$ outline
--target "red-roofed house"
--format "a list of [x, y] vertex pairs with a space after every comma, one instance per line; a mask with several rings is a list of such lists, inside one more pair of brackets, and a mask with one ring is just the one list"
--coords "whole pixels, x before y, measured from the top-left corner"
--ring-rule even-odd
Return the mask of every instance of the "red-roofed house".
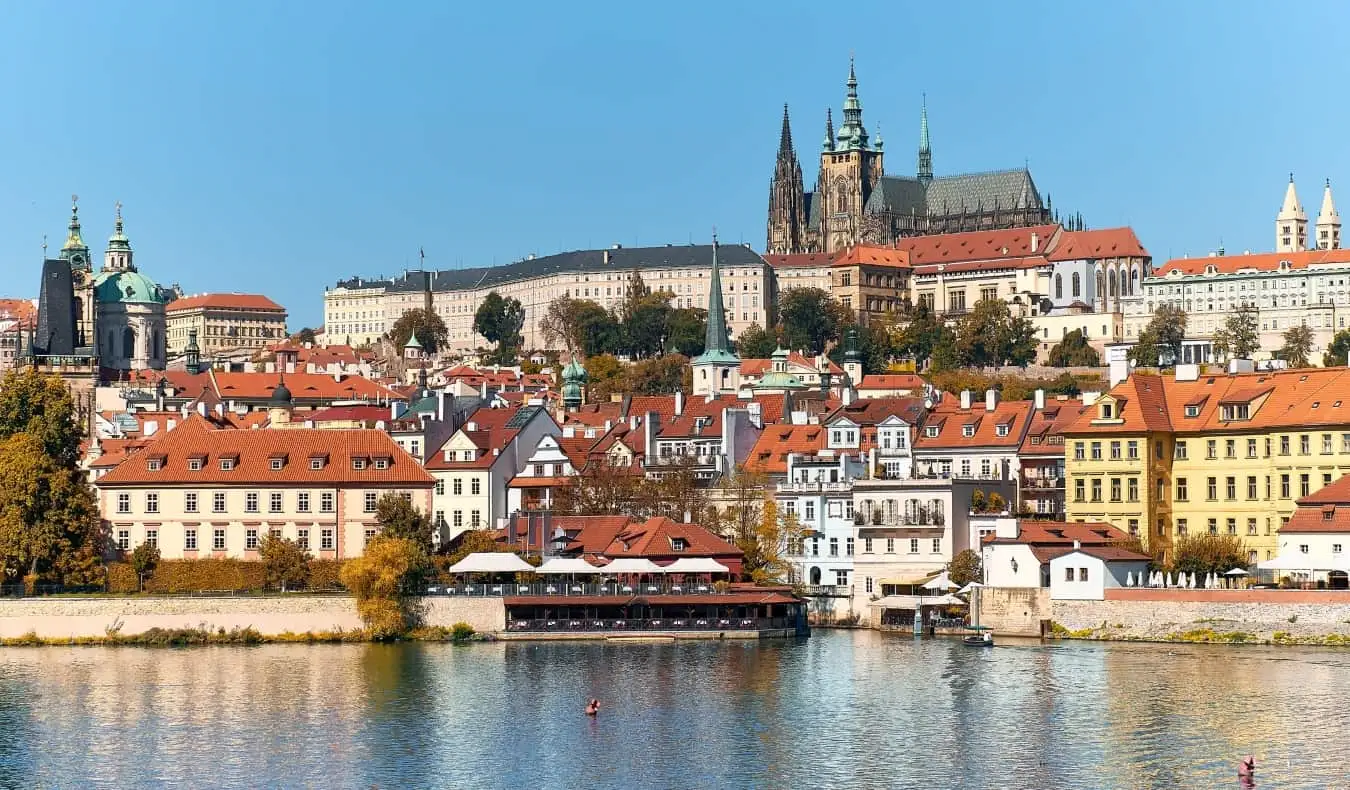
[[1334, 589], [1346, 589], [1350, 584], [1350, 555], [1345, 551], [1350, 539], [1350, 475], [1346, 475], [1313, 493], [1297, 500], [1297, 509], [1279, 531], [1278, 556], [1257, 566], [1274, 570], [1277, 577], [1290, 576], [1302, 582], [1322, 583]]
[[[1080, 522], [1023, 520], [1017, 521], [1015, 534], [998, 534], [987, 537], [981, 545], [982, 566], [985, 570], [985, 583], [993, 587], [1051, 587], [1051, 560], [1071, 553], [1076, 549], [1116, 549], [1131, 538], [1125, 531], [1104, 522]], [[1148, 556], [1130, 554], [1129, 558], [1147, 564]], [[1121, 583], [1114, 586], [1124, 586], [1124, 573], [1121, 573]], [[1092, 581], [1091, 572], [1087, 581]], [[1078, 581], [1076, 571], [1074, 582]]]
[[182, 354], [188, 343], [189, 333], [195, 331], [201, 354], [206, 357], [222, 351], [238, 349], [264, 349], [286, 337], [286, 309], [267, 297], [255, 294], [217, 293], [190, 296], [174, 300], [165, 307], [167, 333], [166, 340], [168, 355], [173, 356]]
[[711, 558], [727, 566], [733, 579], [742, 575], [743, 551], [700, 525], [677, 522], [665, 517], [653, 517], [642, 521], [626, 515], [575, 516], [542, 514], [519, 514], [513, 517], [500, 533], [499, 540], [517, 550], [550, 556], [581, 557], [594, 564], [602, 564], [620, 558], [645, 558], [663, 567], [681, 558]]
[[973, 392], [965, 391], [956, 397], [945, 394], [928, 414], [914, 444], [916, 476], [983, 480], [1014, 481], [1016, 477], [1018, 452], [1029, 425], [1034, 403], [1027, 401], [1001, 401], [997, 391], [989, 390], [982, 401], [975, 401]]

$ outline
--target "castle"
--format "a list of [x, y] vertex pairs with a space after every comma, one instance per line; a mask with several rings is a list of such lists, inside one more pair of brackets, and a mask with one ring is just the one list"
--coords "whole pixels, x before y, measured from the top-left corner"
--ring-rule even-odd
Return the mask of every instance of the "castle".
[[770, 189], [766, 250], [767, 254], [834, 253], [857, 243], [890, 244], [900, 237], [1041, 225], [1054, 221], [1048, 195], [1044, 202], [1027, 168], [935, 177], [925, 102], [922, 108], [916, 174], [908, 177], [885, 174], [883, 140], [871, 137], [864, 126], [854, 67], [851, 60], [842, 123], [836, 133], [828, 108], [817, 183], [813, 192], [804, 191], [802, 172], [792, 141], [788, 109], [785, 104], [775, 170]]

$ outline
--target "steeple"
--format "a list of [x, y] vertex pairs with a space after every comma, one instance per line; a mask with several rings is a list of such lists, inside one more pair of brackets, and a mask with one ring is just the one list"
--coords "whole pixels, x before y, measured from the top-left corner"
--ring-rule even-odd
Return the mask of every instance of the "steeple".
[[926, 94], [924, 94], [921, 109], [921, 123], [918, 156], [917, 176], [919, 180], [925, 183], [931, 182], [933, 177], [932, 160], [926, 104]]
[[780, 142], [770, 192], [766, 251], [775, 254], [793, 254], [805, 251], [807, 218], [805, 208], [806, 202], [800, 164], [793, 147], [788, 109], [785, 103], [780, 134]]
[[846, 150], [867, 149], [868, 145], [868, 135], [862, 123], [862, 110], [857, 91], [857, 82], [852, 55], [850, 61], [849, 77], [846, 83], [847, 91], [843, 109], [844, 115], [844, 123], [840, 128], [838, 136], [839, 148]]
[[831, 108], [827, 108], [827, 115], [825, 129], [825, 136], [822, 147], [824, 151], [833, 151], [835, 147], [835, 135], [832, 121]]
[[1318, 249], [1339, 249], [1341, 222], [1333, 200], [1329, 178], [1325, 184], [1321, 207], [1316, 222], [1316, 242]]
[[737, 392], [740, 360], [730, 347], [723, 303], [718, 256], [719, 245], [714, 230], [707, 316], [707, 326], [704, 352], [692, 361], [694, 377], [694, 394], [717, 395], [726, 392]]
[[91, 266], [88, 247], [82, 238], [81, 226], [78, 214], [78, 195], [72, 195], [72, 213], [68, 229], [68, 236], [60, 252], [60, 258], [68, 262], [72, 269], [90, 270]]
[[793, 148], [791, 135], [788, 104], [786, 102], [783, 107], [783, 115], [780, 136], [780, 142], [778, 152], [778, 157], [783, 157], [787, 155], [795, 155]]
[[1276, 231], [1277, 237], [1276, 252], [1295, 252], [1307, 249], [1307, 217], [1297, 197], [1293, 176], [1291, 172], [1283, 204], [1276, 220]]
[[115, 229], [113, 234], [110, 238], [105, 253], [104, 269], [116, 271], [135, 271], [133, 260], [133, 253], [129, 240], [125, 234], [121, 210], [122, 204], [118, 201], [115, 205]]

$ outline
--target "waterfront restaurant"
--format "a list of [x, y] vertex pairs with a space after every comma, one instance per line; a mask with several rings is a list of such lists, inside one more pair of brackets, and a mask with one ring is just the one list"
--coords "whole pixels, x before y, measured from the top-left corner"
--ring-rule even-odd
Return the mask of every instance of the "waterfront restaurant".
[[796, 598], [788, 587], [761, 587], [737, 584], [724, 592], [696, 584], [685, 589], [665, 588], [655, 595], [641, 591], [615, 594], [616, 588], [602, 586], [596, 594], [518, 595], [505, 597], [507, 632], [526, 633], [653, 634], [668, 634], [697, 632], [751, 636], [790, 636], [808, 633], [803, 599]]

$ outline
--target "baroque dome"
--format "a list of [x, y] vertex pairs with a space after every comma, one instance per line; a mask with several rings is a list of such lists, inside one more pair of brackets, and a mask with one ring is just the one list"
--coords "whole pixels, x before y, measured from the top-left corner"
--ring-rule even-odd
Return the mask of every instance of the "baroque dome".
[[143, 303], [162, 304], [168, 301], [160, 287], [149, 278], [139, 272], [138, 271], [102, 271], [94, 278], [94, 288], [97, 303]]

